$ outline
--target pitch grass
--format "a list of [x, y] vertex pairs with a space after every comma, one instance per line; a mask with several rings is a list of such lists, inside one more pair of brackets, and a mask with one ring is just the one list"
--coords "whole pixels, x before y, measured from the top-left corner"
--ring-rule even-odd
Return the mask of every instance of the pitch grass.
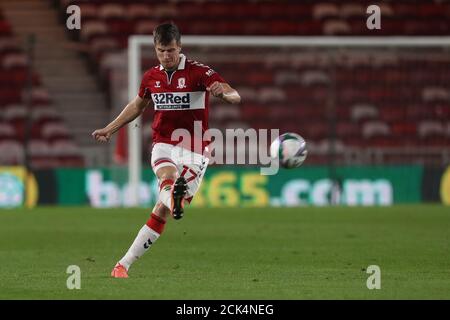
[[[450, 209], [442, 206], [395, 206], [397, 207], [355, 208], [226, 209], [190, 209], [181, 221], [169, 221], [163, 236], [131, 269], [129, 279], [110, 279], [110, 271], [129, 246], [149, 214], [146, 210], [126, 209], [102, 210], [86, 208], [40, 208], [32, 210], [0, 210], [0, 299], [272, 299], [450, 299]], [[68, 265], [78, 265], [81, 269], [81, 290], [68, 290], [66, 285]], [[381, 290], [368, 290], [366, 267], [377, 264], [381, 269]]]

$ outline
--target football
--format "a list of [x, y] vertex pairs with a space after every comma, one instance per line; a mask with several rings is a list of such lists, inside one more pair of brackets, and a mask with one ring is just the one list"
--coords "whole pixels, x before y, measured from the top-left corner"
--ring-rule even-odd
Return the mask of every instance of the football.
[[303, 137], [295, 133], [288, 132], [281, 135], [271, 143], [270, 152], [272, 158], [278, 158], [280, 165], [284, 168], [294, 168], [298, 167], [303, 164], [307, 156], [306, 142]]

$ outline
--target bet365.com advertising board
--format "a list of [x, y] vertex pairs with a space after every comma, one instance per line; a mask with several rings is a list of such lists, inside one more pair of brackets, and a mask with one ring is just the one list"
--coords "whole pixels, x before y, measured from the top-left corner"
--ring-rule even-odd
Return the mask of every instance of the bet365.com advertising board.
[[[276, 176], [261, 176], [258, 168], [221, 167], [209, 167], [203, 180], [202, 185], [195, 197], [192, 206], [197, 207], [254, 207], [277, 206], [325, 206], [331, 203], [354, 206], [362, 206], [404, 204], [427, 202], [442, 202], [450, 205], [450, 170], [445, 168], [424, 168], [420, 166], [346, 167], [337, 168], [333, 175], [335, 183], [330, 178], [330, 170], [326, 167], [303, 167], [293, 170], [280, 170]], [[7, 208], [25, 206], [32, 207], [38, 205], [85, 205], [104, 208], [129, 206], [130, 190], [127, 181], [127, 168], [101, 169], [72, 168], [49, 170], [40, 170], [26, 174], [22, 167], [2, 167], [0, 171], [0, 207]], [[144, 169], [139, 196], [141, 207], [152, 207], [158, 197], [158, 188], [156, 179], [151, 169]]]

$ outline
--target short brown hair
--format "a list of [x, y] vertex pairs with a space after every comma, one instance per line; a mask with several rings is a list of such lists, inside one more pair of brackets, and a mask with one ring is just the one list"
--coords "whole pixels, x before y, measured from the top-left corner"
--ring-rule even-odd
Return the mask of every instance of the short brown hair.
[[164, 45], [168, 45], [174, 40], [176, 40], [177, 44], [180, 44], [181, 35], [179, 29], [174, 23], [170, 22], [168, 23], [164, 23], [157, 26], [155, 28], [153, 32], [154, 40], [154, 44], [158, 43]]

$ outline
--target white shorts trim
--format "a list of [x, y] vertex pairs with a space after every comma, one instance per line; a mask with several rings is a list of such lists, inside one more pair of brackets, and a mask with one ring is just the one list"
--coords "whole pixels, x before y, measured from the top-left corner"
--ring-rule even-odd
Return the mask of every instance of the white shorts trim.
[[177, 168], [176, 163], [175, 163], [169, 158], [165, 157], [161, 157], [161, 158], [156, 159], [153, 161], [152, 159], [152, 168], [155, 173], [161, 168], [165, 167], [170, 166]]

